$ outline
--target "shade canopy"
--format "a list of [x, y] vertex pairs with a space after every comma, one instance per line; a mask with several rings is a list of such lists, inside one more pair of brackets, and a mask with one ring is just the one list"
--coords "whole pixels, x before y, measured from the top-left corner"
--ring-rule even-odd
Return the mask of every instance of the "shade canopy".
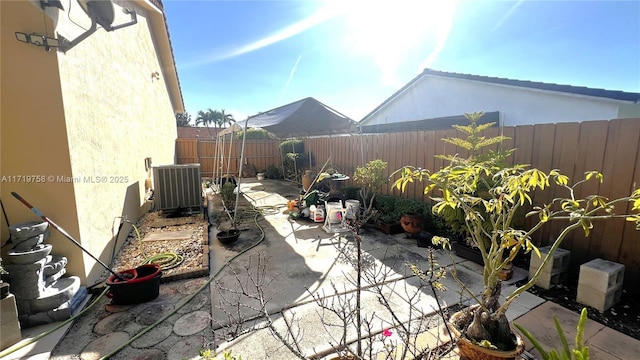
[[250, 117], [246, 120], [237, 122], [238, 127], [260, 128], [272, 133], [281, 139], [292, 137], [314, 136], [338, 134], [348, 134], [356, 131], [356, 122], [342, 114], [313, 98], [309, 97]]

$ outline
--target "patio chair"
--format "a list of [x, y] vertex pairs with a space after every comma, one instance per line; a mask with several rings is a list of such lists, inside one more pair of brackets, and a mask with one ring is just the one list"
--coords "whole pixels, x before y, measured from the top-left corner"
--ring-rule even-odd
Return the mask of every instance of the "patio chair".
[[325, 201], [325, 219], [324, 223], [323, 228], [327, 233], [336, 233], [347, 232], [349, 231], [345, 224], [346, 215], [347, 209], [343, 205], [342, 201], [335, 202], [331, 202]]

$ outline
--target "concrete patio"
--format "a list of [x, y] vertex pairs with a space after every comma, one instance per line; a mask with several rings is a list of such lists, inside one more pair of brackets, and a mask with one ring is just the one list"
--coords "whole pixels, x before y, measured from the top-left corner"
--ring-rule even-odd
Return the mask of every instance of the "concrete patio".
[[[301, 220], [293, 221], [282, 211], [288, 199], [297, 196], [299, 190], [290, 183], [270, 180], [259, 181], [244, 179], [240, 191], [258, 208], [269, 209], [258, 223], [264, 234], [264, 240], [258, 244], [257, 227], [245, 222], [240, 228], [248, 228], [232, 246], [221, 245], [215, 238], [215, 228], [211, 231], [210, 254], [211, 275], [218, 275], [209, 287], [205, 278], [162, 284], [160, 296], [154, 301], [134, 306], [111, 306], [105, 297], [71, 326], [39, 340], [33, 345], [9, 355], [5, 359], [98, 359], [142, 332], [149, 326], [166, 315], [167, 319], [114, 355], [113, 359], [198, 359], [199, 348], [230, 349], [244, 359], [296, 359], [266, 327], [266, 318], [258, 316], [266, 310], [274, 327], [282, 333], [291, 323], [299, 336], [300, 351], [306, 355], [328, 354], [336, 333], [327, 330], [323, 323], [336, 319], [321, 311], [314, 297], [332, 301], [353, 294], [355, 270], [344, 255], [354, 251], [354, 241], [344, 233], [330, 235], [321, 228], [322, 224]], [[428, 321], [418, 321], [419, 315], [435, 315], [438, 306], [430, 289], [408, 270], [406, 263], [413, 263], [423, 270], [428, 270], [427, 249], [418, 247], [415, 239], [409, 239], [403, 234], [390, 236], [373, 229], [364, 229], [362, 245], [365, 254], [366, 272], [378, 281], [384, 278], [384, 284], [371, 286], [362, 296], [363, 313], [375, 315], [371, 330], [375, 333], [410, 320], [414, 330], [423, 333], [414, 340], [420, 346], [433, 346], [447, 340], [436, 317], [427, 316]], [[507, 316], [536, 335], [546, 347], [560, 348], [552, 319], [553, 315], [558, 316], [571, 342], [579, 315], [529, 293], [525, 293], [511, 306]], [[592, 359], [633, 359], [640, 351], [640, 341], [588, 320], [585, 339], [590, 347]], [[459, 278], [476, 295], [482, 288], [481, 266], [457, 257], [452, 259], [440, 249], [434, 254], [439, 266], [449, 266], [455, 261]], [[441, 306], [446, 307], [470, 301], [450, 275], [441, 281], [448, 291], [437, 292]], [[251, 328], [261, 328], [242, 335], [229, 342], [218, 340]], [[385, 300], [398, 316], [393, 320], [384, 304]], [[44, 330], [34, 328], [24, 332], [35, 336]], [[518, 271], [512, 282], [525, 277], [527, 272]], [[508, 293], [514, 288], [507, 283], [502, 293]], [[348, 332], [348, 339], [355, 339], [353, 332]], [[181, 306], [187, 299], [191, 299], [185, 306]], [[341, 294], [335, 297], [336, 288]], [[454, 352], [449, 358], [457, 358]]]

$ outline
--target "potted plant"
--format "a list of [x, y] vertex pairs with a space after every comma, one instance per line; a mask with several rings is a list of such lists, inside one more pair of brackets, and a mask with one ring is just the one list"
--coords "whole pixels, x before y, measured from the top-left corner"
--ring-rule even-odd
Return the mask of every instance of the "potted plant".
[[270, 179], [282, 179], [282, 172], [280, 169], [273, 165], [269, 165], [264, 173], [265, 178]]
[[[595, 195], [580, 198], [576, 196], [576, 187], [586, 181], [603, 180], [599, 172], [586, 172], [585, 178], [570, 186], [568, 177], [557, 170], [547, 172], [521, 165], [505, 166], [499, 163], [500, 157], [481, 157], [473, 153], [467, 158], [457, 158], [448, 165], [434, 172], [422, 168], [404, 167], [396, 172], [401, 177], [393, 184], [403, 191], [408, 182], [421, 181], [426, 182], [425, 193], [434, 193], [433, 213], [440, 214], [453, 209], [459, 209], [464, 213], [466, 230], [472, 242], [479, 250], [483, 260], [483, 289], [480, 298], [465, 290], [476, 302], [451, 319], [452, 324], [459, 337], [459, 349], [465, 356], [473, 358], [474, 351], [499, 350], [506, 353], [506, 358], [514, 358], [522, 348], [522, 340], [512, 332], [505, 314], [511, 303], [522, 293], [533, 286], [541, 273], [541, 269], [547, 264], [569, 233], [580, 228], [588, 235], [595, 220], [623, 217], [630, 221], [635, 221], [640, 229], [640, 190], [633, 191], [629, 196], [611, 200]], [[562, 230], [552, 243], [537, 272], [524, 284], [505, 296], [504, 302], [500, 303], [502, 270], [509, 265], [519, 253], [533, 251], [540, 257], [540, 253], [532, 241], [532, 235], [548, 223], [557, 220], [564, 220]], [[519, 230], [513, 226], [516, 217], [523, 207], [532, 206], [533, 192], [550, 191], [555, 190], [555, 198], [546, 204], [532, 207], [527, 216], [532, 218], [531, 228]], [[615, 205], [625, 209], [628, 202], [632, 202], [633, 215], [616, 215], [613, 211]], [[471, 120], [479, 118], [478, 114], [470, 114]], [[475, 350], [466, 353], [467, 345]], [[494, 358], [484, 354], [482, 358]]]
[[[220, 242], [224, 244], [229, 244], [235, 242], [239, 237], [240, 232], [237, 228], [235, 221], [229, 210], [230, 208], [234, 208], [236, 196], [235, 191], [235, 184], [228, 182], [221, 187], [220, 194], [224, 212], [228, 217], [231, 223], [231, 228], [227, 230], [222, 230], [217, 233], [217, 237]], [[218, 228], [224, 227], [222, 219], [223, 215], [218, 218]]]
[[394, 235], [402, 232], [403, 230], [399, 220], [403, 213], [398, 212], [396, 205], [400, 199], [398, 197], [390, 195], [378, 195], [375, 200], [374, 205], [375, 214], [373, 215], [372, 220], [375, 227], [386, 234]]
[[364, 167], [357, 167], [354, 173], [353, 178], [354, 182], [360, 187], [359, 193], [365, 213], [371, 213], [376, 196], [379, 192], [381, 186], [387, 182], [388, 178], [384, 176], [384, 172], [387, 166], [386, 162], [379, 159], [369, 161]]

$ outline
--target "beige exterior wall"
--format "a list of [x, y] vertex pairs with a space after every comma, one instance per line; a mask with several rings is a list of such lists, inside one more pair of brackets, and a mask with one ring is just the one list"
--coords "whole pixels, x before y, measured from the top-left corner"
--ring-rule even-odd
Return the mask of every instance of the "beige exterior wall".
[[[16, 177], [27, 175], [47, 175], [70, 172], [71, 167], [67, 142], [66, 124], [60, 89], [57, 55], [55, 51], [45, 52], [44, 48], [18, 42], [13, 34], [17, 31], [28, 33], [35, 32], [44, 33], [46, 25], [50, 34], [53, 27], [52, 22], [47, 19], [45, 24], [41, 10], [28, 2], [16, 1], [0, 1], [1, 56], [0, 157], [0, 176], [5, 177], [0, 185], [1, 198], [11, 224], [28, 221], [39, 220], [37, 216], [10, 194], [15, 191], [74, 236], [78, 236], [77, 212], [72, 184], [51, 181], [26, 183], [26, 179]], [[84, 273], [81, 251], [58, 233], [53, 231], [49, 241], [53, 246], [53, 251], [69, 258], [68, 272], [78, 274]], [[2, 243], [9, 239], [6, 223], [2, 218]], [[3, 254], [10, 248], [4, 247]]]
[[[174, 162], [174, 143], [177, 133], [174, 114], [163, 78], [144, 9], [127, 4], [137, 12], [138, 24], [111, 32], [100, 30], [74, 48], [59, 57], [64, 109], [67, 121], [72, 177], [103, 179], [106, 183], [90, 183], [83, 181], [74, 184], [82, 244], [93, 254], [108, 262], [113, 248], [112, 236], [114, 219], [119, 216], [125, 216], [134, 221], [141, 215], [145, 192], [144, 183], [147, 176], [144, 158], [151, 157], [154, 164], [169, 164]], [[85, 256], [85, 270], [89, 278], [97, 277], [103, 269], [95, 266], [93, 259]], [[117, 4], [114, 12], [125, 15]], [[67, 23], [60, 22], [58, 26], [74, 26]], [[151, 75], [157, 72], [161, 75], [157, 78]], [[115, 21], [128, 21], [126, 17]]]
[[[50, 67], [47, 72], [53, 79], [35, 77], [29, 86], [24, 86], [28, 101], [13, 106], [17, 115], [26, 110], [35, 114], [20, 117], [23, 121], [10, 127], [13, 134], [7, 134], [15, 146], [25, 140], [26, 134], [17, 139], [14, 128], [21, 124], [25, 133], [37, 133], [41, 144], [50, 144], [46, 150], [35, 153], [29, 157], [45, 156], [42, 161], [47, 164], [46, 174], [75, 179], [72, 183], [58, 183], [42, 185], [41, 191], [32, 196], [32, 202], [73, 236], [91, 253], [106, 263], [110, 262], [114, 244], [114, 219], [117, 231], [117, 217], [126, 216], [134, 222], [146, 209], [144, 202], [146, 172], [145, 158], [150, 157], [155, 165], [174, 163], [174, 142], [177, 137], [174, 112], [148, 21], [148, 10], [132, 3], [117, 2], [137, 11], [138, 24], [110, 32], [100, 29], [76, 46], [65, 53], [46, 52], [41, 48], [12, 40], [14, 31], [41, 32], [43, 15], [38, 8], [28, 3], [22, 7], [31, 6], [34, 24], [12, 31], [5, 26], [5, 1], [3, 5], [2, 48], [4, 54], [6, 42], [27, 52], [40, 62], [47, 57]], [[69, 241], [55, 234], [54, 252], [69, 256], [68, 273], [79, 276], [89, 285], [95, 282], [103, 272], [103, 268], [87, 255], [81, 252]], [[70, 10], [77, 18], [69, 19], [66, 12], [53, 17], [56, 24], [50, 24], [49, 34], [53, 26], [71, 40], [78, 35], [77, 17], [84, 14], [74, 1]], [[5, 158], [16, 164], [22, 164], [30, 158], [25, 155], [11, 156], [5, 150], [5, 80], [3, 76], [2, 141], [2, 173], [5, 173]], [[34, 218], [24, 215], [29, 212], [12, 206], [9, 216], [12, 223]], [[115, 5], [116, 25], [130, 20], [119, 5]], [[38, 88], [50, 103], [40, 107], [43, 99], [33, 98], [32, 88]], [[5, 58], [3, 54], [2, 73], [30, 73], [26, 71], [5, 70]], [[126, 226], [117, 246], [121, 245], [130, 227]], [[48, 202], [46, 206], [37, 205], [49, 198], [65, 201]], [[3, 203], [11, 190], [2, 188]], [[43, 125], [53, 127], [55, 123], [55, 129], [40, 131]], [[53, 123], [51, 113], [58, 115], [59, 120]], [[24, 58], [16, 56], [16, 63], [23, 62]], [[6, 169], [14, 172], [19, 170], [14, 166]], [[60, 164], [50, 164], [54, 157]], [[69, 214], [64, 218], [60, 216], [61, 212]], [[67, 192], [52, 191], [59, 188]]]

